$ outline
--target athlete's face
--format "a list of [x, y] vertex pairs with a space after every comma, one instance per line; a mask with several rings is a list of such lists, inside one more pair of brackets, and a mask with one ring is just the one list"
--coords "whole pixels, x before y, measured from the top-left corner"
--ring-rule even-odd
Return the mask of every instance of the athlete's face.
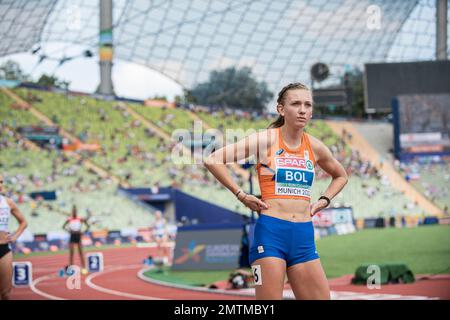
[[278, 111], [284, 118], [287, 125], [295, 127], [305, 127], [307, 123], [312, 116], [313, 106], [311, 91], [303, 89], [293, 89], [287, 91], [284, 96], [282, 103], [277, 106]]

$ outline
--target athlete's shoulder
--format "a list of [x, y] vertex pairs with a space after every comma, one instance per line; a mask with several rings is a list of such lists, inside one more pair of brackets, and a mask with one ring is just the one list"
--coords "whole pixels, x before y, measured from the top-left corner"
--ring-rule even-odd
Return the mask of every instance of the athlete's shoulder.
[[16, 207], [16, 205], [14, 201], [14, 200], [11, 199], [11, 198], [4, 196], [3, 197], [8, 205], [9, 205], [10, 208]]
[[308, 133], [307, 134], [307, 135], [309, 139], [310, 145], [314, 153], [316, 161], [320, 159], [320, 158], [328, 149], [328, 147], [319, 139]]
[[322, 147], [326, 145], [319, 139], [309, 133], [306, 133], [309, 139], [310, 143], [312, 147]]

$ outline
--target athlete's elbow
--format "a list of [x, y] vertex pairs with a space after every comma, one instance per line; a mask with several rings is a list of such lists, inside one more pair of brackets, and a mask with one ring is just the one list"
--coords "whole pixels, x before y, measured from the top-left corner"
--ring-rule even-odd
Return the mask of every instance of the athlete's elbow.
[[348, 182], [348, 176], [346, 172], [344, 171], [340, 171], [340, 172], [333, 176], [333, 180], [341, 182], [344, 187]]
[[210, 155], [205, 158], [204, 157], [203, 163], [205, 167], [209, 170], [211, 168], [215, 165], [220, 164], [220, 163], [221, 162], [217, 161], [217, 157], [215, 153], [211, 153]]
[[343, 182], [343, 186], [345, 186], [348, 182], [348, 174], [344, 171], [342, 175], [340, 177]]
[[213, 154], [210, 154], [210, 155], [205, 158], [204, 157], [203, 163], [205, 167], [209, 170], [211, 168], [214, 163], [214, 161]]
[[28, 227], [28, 223], [26, 219], [25, 218], [21, 218], [18, 222], [19, 222], [19, 227], [23, 230], [24, 230]]

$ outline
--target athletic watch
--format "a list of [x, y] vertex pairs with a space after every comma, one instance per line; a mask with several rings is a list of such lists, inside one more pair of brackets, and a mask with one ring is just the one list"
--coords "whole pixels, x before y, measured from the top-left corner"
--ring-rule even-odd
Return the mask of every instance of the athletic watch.
[[327, 202], [326, 208], [327, 207], [329, 206], [331, 201], [330, 200], [328, 197], [324, 196], [320, 196], [318, 200], [318, 201], [322, 199], [326, 200]]
[[[246, 193], [241, 189], [239, 189], [235, 194], [236, 198], [240, 201], [241, 201], [243, 200], [239, 199], [239, 194], [242, 193], [246, 195]], [[242, 199], [245, 199], [245, 195], [244, 198]]]

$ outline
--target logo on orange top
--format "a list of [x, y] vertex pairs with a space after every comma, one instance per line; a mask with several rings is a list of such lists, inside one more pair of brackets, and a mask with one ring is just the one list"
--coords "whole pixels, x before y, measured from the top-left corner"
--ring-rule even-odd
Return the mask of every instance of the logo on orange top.
[[311, 160], [307, 160], [306, 163], [306, 165], [309, 170], [313, 170], [314, 168], [314, 167]]
[[307, 165], [305, 159], [296, 157], [288, 157], [290, 158], [282, 157], [277, 157], [276, 160], [276, 166], [279, 167], [287, 167], [294, 168], [303, 169], [307, 168]]

